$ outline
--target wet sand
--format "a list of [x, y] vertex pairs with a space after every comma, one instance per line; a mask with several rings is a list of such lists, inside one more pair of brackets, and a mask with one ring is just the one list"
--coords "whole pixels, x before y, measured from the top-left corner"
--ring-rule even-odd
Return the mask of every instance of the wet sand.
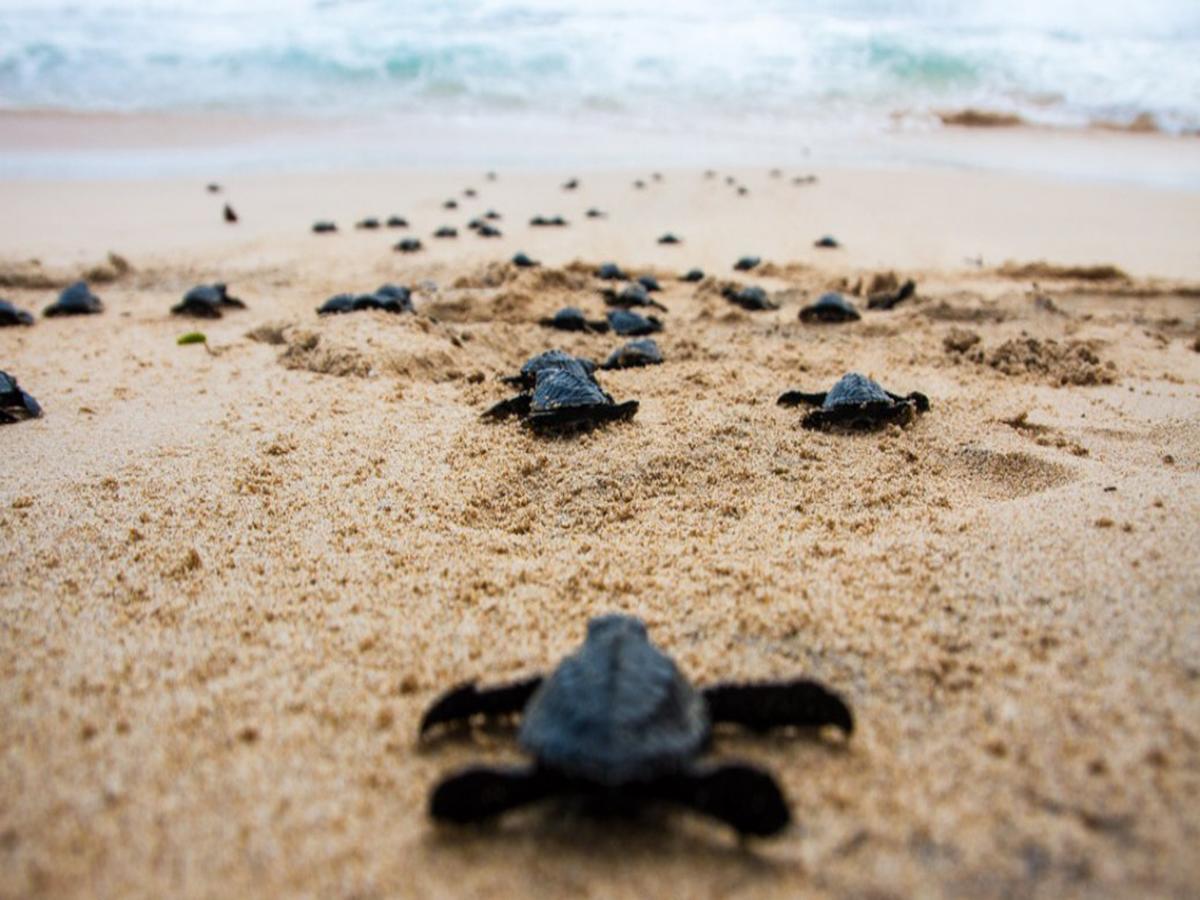
[[[97, 289], [105, 314], [0, 331], [3, 363], [44, 406], [46, 417], [2, 429], [6, 475], [0, 482], [0, 888], [2, 896], [879, 896], [1189, 896], [1200, 875], [1200, 609], [1200, 289], [1200, 194], [973, 172], [816, 169], [818, 184], [798, 187], [763, 170], [735, 172], [747, 196], [697, 171], [623, 172], [376, 173], [226, 177], [217, 196], [200, 181], [7, 182], [0, 296], [39, 311], [63, 281], [118, 251], [134, 268]], [[721, 828], [682, 814], [604, 823], [535, 808], [485, 830], [433, 828], [424, 799], [439, 775], [472, 760], [516, 760], [502, 726], [418, 749], [414, 731], [423, 707], [459, 679], [504, 680], [547, 668], [580, 641], [588, 616], [614, 609], [638, 614], [694, 681], [812, 675], [843, 691], [858, 717], [854, 737], [720, 735], [714, 755], [750, 759], [778, 774], [797, 821], [780, 839], [742, 844]], [[483, 424], [478, 413], [509, 393], [496, 379], [551, 346], [599, 359], [620, 342], [613, 336], [552, 333], [532, 323], [569, 302], [598, 317], [603, 308], [590, 267], [609, 259], [664, 282], [663, 366], [601, 375], [616, 400], [639, 399], [636, 419], [568, 439], [538, 439], [513, 423]], [[908, 428], [851, 436], [807, 432], [775, 399], [784, 389], [823, 390], [848, 369], [930, 396], [933, 410]], [[916, 300], [845, 326], [802, 325], [796, 311], [827, 287], [851, 287], [889, 269], [918, 281]], [[333, 292], [370, 290], [386, 280], [416, 285], [416, 316], [367, 313], [318, 320], [313, 309]], [[250, 307], [215, 322], [181, 322], [166, 311], [191, 284], [220, 279]], [[777, 312], [743, 313], [719, 297], [721, 280], [764, 285], [783, 303]], [[1112, 264], [1128, 275], [1097, 279], [1004, 263]], [[503, 213], [501, 240], [480, 240], [461, 227], [491, 206]], [[355, 232], [355, 218], [405, 214], [410, 231]], [[520, 273], [502, 262], [520, 248], [546, 265]], [[671, 277], [695, 265], [715, 278], [697, 288]], [[307, 231], [316, 218], [337, 218], [342, 233], [320, 238]], [[565, 215], [568, 229], [530, 229], [532, 215]], [[388, 248], [411, 233], [429, 249], [409, 257]], [[747, 252], [767, 261], [749, 276], [730, 269]], [[214, 352], [174, 341], [198, 327]], [[443, 223], [460, 226], [455, 242], [430, 238]], [[237, 227], [220, 222], [223, 202], [239, 210]], [[654, 243], [667, 230], [685, 239], [675, 248]], [[844, 250], [811, 247], [831, 232]]]

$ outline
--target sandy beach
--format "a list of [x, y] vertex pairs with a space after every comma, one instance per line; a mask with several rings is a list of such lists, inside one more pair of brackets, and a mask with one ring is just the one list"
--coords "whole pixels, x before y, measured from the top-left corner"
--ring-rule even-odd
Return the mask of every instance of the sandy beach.
[[[1200, 571], [1200, 190], [923, 165], [858, 167], [810, 164], [750, 169], [585, 170], [386, 169], [227, 174], [212, 195], [204, 178], [4, 180], [0, 296], [37, 313], [71, 280], [89, 271], [105, 313], [1, 330], [2, 364], [44, 407], [44, 417], [0, 429], [0, 896], [630, 897], [1193, 896], [1200, 874]], [[588, 618], [604, 611], [634, 612], [695, 682], [810, 675], [841, 690], [858, 717], [854, 736], [720, 734], [714, 756], [752, 760], [777, 773], [797, 821], [781, 838], [750, 843], [693, 816], [655, 811], [630, 822], [595, 821], [539, 806], [485, 829], [438, 829], [426, 817], [426, 795], [440, 775], [473, 760], [517, 760], [503, 726], [419, 748], [416, 723], [437, 693], [461, 680], [501, 681], [548, 669], [581, 641]], [[641, 403], [635, 419], [568, 438], [539, 438], [513, 422], [483, 423], [480, 412], [512, 392], [497, 380], [552, 346], [600, 361], [622, 341], [612, 335], [551, 332], [535, 322], [568, 304], [603, 313], [594, 266], [609, 260], [663, 282], [663, 366], [601, 373], [606, 391]], [[812, 432], [774, 399], [786, 389], [825, 390], [847, 370], [929, 396], [932, 410], [911, 425], [858, 436]], [[830, 288], [856, 301], [890, 275], [918, 283], [914, 300], [845, 325], [804, 325], [797, 310]], [[413, 286], [417, 314], [315, 315], [330, 294], [372, 290], [386, 281]], [[214, 321], [180, 320], [167, 311], [191, 285], [220, 280], [249, 307]], [[1109, 151], [1197, 165], [1195, 139], [1094, 134], [1078, 140]], [[763, 285], [781, 307], [745, 313], [720, 297], [724, 281]], [[493, 208], [503, 237], [480, 240], [464, 225]], [[356, 231], [358, 218], [405, 215], [408, 230]], [[537, 214], [567, 218], [567, 228], [530, 228]], [[543, 263], [525, 271], [506, 263], [520, 249]], [[392, 252], [402, 236], [420, 237], [423, 253]], [[209, 348], [175, 344], [192, 329], [205, 331]], [[745, 253], [765, 260], [753, 273], [731, 271]], [[337, 220], [338, 235], [312, 235], [315, 219]], [[693, 266], [710, 276], [697, 286], [676, 279]], [[430, 236], [442, 224], [460, 229], [453, 241]], [[1030, 152], [1057, 152], [1024, 133]], [[812, 246], [831, 233], [842, 249]]]

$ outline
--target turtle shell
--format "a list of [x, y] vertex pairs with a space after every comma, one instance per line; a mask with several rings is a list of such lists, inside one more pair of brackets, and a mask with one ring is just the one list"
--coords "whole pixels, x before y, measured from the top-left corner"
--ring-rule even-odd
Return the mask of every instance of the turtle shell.
[[80, 280], [65, 288], [60, 294], [56, 301], [45, 309], [44, 315], [52, 317], [57, 316], [92, 314], [100, 313], [103, 309], [103, 305], [100, 299], [92, 293], [85, 282]]
[[637, 282], [648, 292], [659, 292], [663, 289], [660, 284], [654, 276], [650, 275], [639, 276]]
[[753, 311], [773, 310], [778, 308], [778, 304], [773, 302], [765, 290], [759, 286], [752, 285], [736, 290], [731, 290], [725, 295], [728, 300], [746, 310]]
[[588, 378], [592, 377], [595, 367], [591, 360], [581, 359], [559, 349], [552, 349], [529, 359], [521, 368], [518, 375], [505, 378], [505, 382], [531, 389], [535, 383], [539, 372], [551, 369], [567, 369], [575, 371]]
[[395, 245], [394, 249], [399, 252], [408, 253], [417, 252], [423, 249], [420, 240], [413, 238], [404, 238]]
[[603, 264], [598, 267], [595, 273], [595, 277], [604, 280], [627, 280], [628, 276], [617, 264], [609, 262]]
[[433, 236], [436, 238], [457, 238], [457, 229], [449, 226], [442, 226], [435, 231]]
[[842, 294], [835, 292], [826, 292], [817, 301], [803, 308], [798, 315], [801, 320], [807, 322], [820, 322], [831, 323], [861, 320], [861, 314]]
[[704, 279], [704, 272], [700, 269], [695, 268], [690, 270], [679, 278], [682, 282], [698, 282]]
[[585, 331], [588, 327], [588, 323], [582, 311], [575, 307], [565, 307], [557, 312], [549, 319], [543, 320], [544, 324], [560, 330], [573, 331]]
[[348, 313], [355, 310], [356, 296], [348, 293], [342, 293], [329, 298], [321, 306], [317, 308], [317, 314], [322, 315]]
[[34, 318], [30, 313], [15, 306], [10, 302], [6, 300], [0, 299], [0, 327], [23, 325], [30, 325], [34, 324]]
[[605, 369], [628, 368], [660, 364], [664, 361], [662, 355], [656, 342], [650, 337], [631, 341], [613, 351], [601, 367]]
[[847, 373], [828, 391], [821, 406], [825, 410], [876, 403], [892, 404], [892, 397], [873, 379], [858, 373]]
[[520, 268], [536, 267], [540, 264], [523, 252], [518, 252], [511, 260], [512, 264]]
[[641, 336], [657, 332], [662, 330], [662, 322], [653, 316], [646, 317], [625, 309], [613, 310], [607, 314], [607, 319], [610, 326], [615, 333], [620, 335]]
[[408, 223], [406, 219], [397, 215], [393, 215], [388, 218], [385, 225], [389, 228], [408, 228]]
[[669, 658], [650, 642], [642, 621], [625, 615], [607, 615], [590, 620], [585, 645], [563, 661], [536, 692], [526, 707], [518, 738], [522, 747], [542, 766], [570, 777], [613, 787], [634, 783], [681, 770], [705, 748], [711, 729], [706, 703]]
[[312, 231], [317, 234], [333, 233], [337, 232], [337, 226], [333, 221], [321, 220], [313, 224]]
[[42, 413], [41, 407], [33, 397], [21, 389], [15, 378], [6, 372], [0, 370], [0, 424], [13, 423], [24, 419], [40, 417]]
[[743, 256], [734, 264], [734, 269], [738, 271], [749, 271], [757, 267], [761, 262], [761, 258], [756, 256]]

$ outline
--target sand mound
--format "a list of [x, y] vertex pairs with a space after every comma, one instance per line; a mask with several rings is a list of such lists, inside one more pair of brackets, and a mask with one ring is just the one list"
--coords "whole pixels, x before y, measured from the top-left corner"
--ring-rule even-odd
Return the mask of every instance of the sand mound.
[[133, 270], [127, 259], [118, 254], [110, 252], [106, 261], [78, 271], [46, 270], [38, 260], [4, 264], [0, 264], [0, 287], [24, 289], [61, 289], [81, 279], [93, 284], [103, 284], [115, 282]]
[[1013, 127], [1023, 125], [1024, 121], [1019, 115], [985, 110], [974, 108], [964, 108], [966, 109], [937, 112], [937, 116], [944, 125], [963, 127]]
[[1056, 385], [1086, 385], [1111, 384], [1117, 380], [1116, 366], [1110, 361], [1102, 361], [1096, 352], [1096, 342], [1071, 340], [1064, 342], [1027, 336], [1007, 340], [990, 350], [984, 348], [976, 335], [964, 329], [952, 329], [943, 342], [948, 352], [995, 369], [1009, 376], [1037, 375]]
[[336, 376], [367, 376], [373, 367], [356, 349], [337, 346], [323, 339], [319, 333], [305, 329], [288, 329], [283, 335], [286, 348], [279, 358], [280, 364], [289, 369], [299, 369]]
[[922, 312], [927, 318], [938, 321], [983, 323], [984, 322], [1002, 322], [1008, 318], [1008, 314], [994, 305], [966, 306], [953, 305], [944, 300], [934, 305], [923, 308]]
[[1105, 264], [1082, 266], [1059, 265], [1043, 261], [1020, 263], [1009, 261], [998, 268], [995, 272], [1003, 277], [1015, 279], [1074, 280], [1098, 282], [1111, 281], [1130, 281], [1129, 275], [1117, 266]]

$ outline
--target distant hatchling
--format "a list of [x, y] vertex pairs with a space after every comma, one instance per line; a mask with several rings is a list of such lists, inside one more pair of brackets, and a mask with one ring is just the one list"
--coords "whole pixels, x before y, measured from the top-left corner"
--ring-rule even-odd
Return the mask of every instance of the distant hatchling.
[[179, 303], [171, 308], [171, 314], [201, 318], [221, 318], [224, 311], [234, 309], [245, 309], [246, 305], [242, 300], [228, 295], [226, 285], [222, 283], [195, 286], [187, 292]]
[[811, 429], [873, 430], [889, 424], [906, 425], [930, 408], [929, 399], [923, 394], [916, 391], [903, 396], [888, 392], [873, 380], [859, 373], [847, 373], [828, 392], [810, 393], [795, 391], [786, 392], [778, 398], [778, 404], [784, 406], [808, 405], [818, 407], [802, 420], [803, 427]]
[[34, 324], [34, 318], [32, 314], [18, 307], [6, 300], [0, 298], [0, 327], [19, 326], [30, 326]]
[[14, 377], [6, 372], [0, 371], [0, 424], [10, 424], [27, 419], [40, 417], [42, 413], [41, 407], [33, 397], [21, 388]]
[[421, 251], [423, 246], [420, 240], [415, 238], [405, 238], [394, 245], [394, 250], [403, 253], [412, 253]]
[[663, 356], [656, 342], [650, 338], [642, 338], [633, 340], [614, 350], [600, 367], [604, 369], [634, 368], [660, 364], [663, 362]]
[[757, 256], [743, 256], [736, 261], [733, 267], [735, 271], [748, 271], [752, 270], [761, 264], [761, 258]]
[[843, 295], [837, 292], [826, 292], [815, 302], [802, 308], [799, 313], [800, 320], [806, 322], [836, 323], [861, 320], [861, 314]]
[[45, 308], [43, 315], [50, 317], [84, 315], [101, 313], [104, 307], [100, 298], [93, 294], [86, 283], [80, 280], [65, 288], [54, 302]]
[[735, 761], [707, 763], [701, 760], [713, 743], [715, 725], [734, 725], [759, 734], [782, 728], [836, 728], [848, 737], [854, 729], [853, 713], [843, 699], [820, 682], [804, 679], [720, 683], [698, 691], [667, 655], [650, 641], [644, 623], [630, 615], [610, 614], [590, 619], [584, 644], [549, 674], [485, 689], [468, 682], [445, 693], [426, 711], [419, 728], [423, 740], [448, 725], [465, 725], [473, 718], [522, 717], [516, 741], [531, 761], [522, 766], [469, 766], [443, 778], [432, 791], [428, 808], [433, 819], [460, 824], [493, 819], [513, 809], [560, 796], [577, 798], [596, 811], [629, 813], [649, 805], [674, 805], [723, 822], [741, 835], [764, 837], [781, 833], [792, 821], [787, 799], [772, 774], [754, 765]]
[[320, 234], [325, 234], [336, 233], [338, 229], [334, 222], [326, 220], [321, 220], [314, 223], [312, 228], [313, 233]]

